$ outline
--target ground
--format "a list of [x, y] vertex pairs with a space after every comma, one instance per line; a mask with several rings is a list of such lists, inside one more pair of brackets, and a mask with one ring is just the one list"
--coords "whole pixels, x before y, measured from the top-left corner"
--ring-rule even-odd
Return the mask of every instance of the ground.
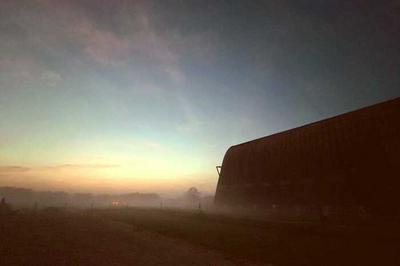
[[400, 265], [400, 230], [397, 225], [353, 227], [346, 226], [260, 221], [238, 217], [173, 210], [122, 208], [124, 209], [74, 210], [65, 210], [53, 209], [34, 212], [30, 211], [20, 212], [0, 217], [0, 265], [277, 265]]

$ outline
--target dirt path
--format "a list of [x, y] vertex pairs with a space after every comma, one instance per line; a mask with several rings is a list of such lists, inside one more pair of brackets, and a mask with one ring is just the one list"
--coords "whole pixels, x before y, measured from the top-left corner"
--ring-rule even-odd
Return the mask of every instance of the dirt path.
[[0, 226], [0, 265], [237, 265], [217, 252], [179, 240], [169, 238], [153, 232], [137, 230], [126, 224], [98, 219], [93, 217], [76, 215], [40, 217], [34, 217], [26, 215], [18, 215], [10, 218], [2, 219]]
[[134, 228], [124, 223], [104, 221], [109, 226], [120, 233], [126, 235], [131, 235], [136, 248], [141, 251], [140, 265], [222, 265], [220, 266], [229, 265], [238, 265], [220, 254], [202, 247], [193, 245], [189, 243], [176, 239], [169, 238], [154, 232]]

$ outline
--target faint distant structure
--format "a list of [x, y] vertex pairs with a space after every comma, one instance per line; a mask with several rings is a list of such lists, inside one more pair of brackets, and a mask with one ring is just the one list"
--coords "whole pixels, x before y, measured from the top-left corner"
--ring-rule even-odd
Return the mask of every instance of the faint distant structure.
[[399, 212], [400, 192], [400, 97], [392, 100], [272, 135], [233, 146], [229, 148], [224, 157], [222, 167], [217, 169], [219, 177], [215, 199], [216, 206], [226, 206], [246, 210], [253, 206], [265, 213], [277, 210], [295, 214], [312, 212], [315, 218], [324, 221], [327, 215], [335, 215], [339, 212], [346, 215], [368, 216], [364, 214], [360, 215], [360, 209], [376, 217], [393, 217]]
[[190, 205], [195, 205], [200, 202], [200, 193], [196, 187], [192, 187], [188, 189], [184, 195], [185, 201]]
[[124, 205], [124, 203], [122, 201], [118, 200], [114, 200], [111, 202], [111, 206], [114, 207], [120, 207]]
[[6, 203], [6, 199], [3, 197], [0, 202], [0, 215], [4, 215], [9, 214], [11, 210], [10, 209], [9, 205]]

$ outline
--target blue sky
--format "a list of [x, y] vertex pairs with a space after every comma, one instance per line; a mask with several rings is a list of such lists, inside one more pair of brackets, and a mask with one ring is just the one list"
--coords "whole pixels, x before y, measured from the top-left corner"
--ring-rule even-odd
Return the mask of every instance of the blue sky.
[[399, 9], [396, 1], [379, 4], [367, 1], [356, 1], [346, 4], [335, 1], [253, 1], [249, 3], [229, 1], [87, 1], [8, 0], [0, 2], [0, 185], [24, 186], [41, 189], [58, 189], [100, 192], [117, 191], [152, 191], [166, 193], [184, 191], [187, 187], [196, 186], [206, 193], [214, 193], [217, 177], [214, 166], [221, 164], [225, 152], [229, 146], [389, 99], [400, 95]]

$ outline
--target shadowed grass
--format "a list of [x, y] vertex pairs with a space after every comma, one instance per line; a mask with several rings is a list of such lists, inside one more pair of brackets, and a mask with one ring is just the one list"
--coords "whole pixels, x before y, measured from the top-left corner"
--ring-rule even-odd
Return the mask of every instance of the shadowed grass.
[[174, 238], [182, 239], [190, 243], [194, 243], [221, 252], [231, 259], [241, 262], [270, 263], [281, 265], [361, 265], [400, 265], [400, 257], [398, 253], [400, 249], [400, 228], [396, 225], [384, 227], [348, 227], [331, 225], [325, 226], [308, 223], [288, 223], [268, 222], [245, 218], [235, 218], [224, 215], [208, 214], [188, 211], [128, 208], [128, 209], [95, 210], [94, 215], [131, 225], [133, 230], [150, 230]]

